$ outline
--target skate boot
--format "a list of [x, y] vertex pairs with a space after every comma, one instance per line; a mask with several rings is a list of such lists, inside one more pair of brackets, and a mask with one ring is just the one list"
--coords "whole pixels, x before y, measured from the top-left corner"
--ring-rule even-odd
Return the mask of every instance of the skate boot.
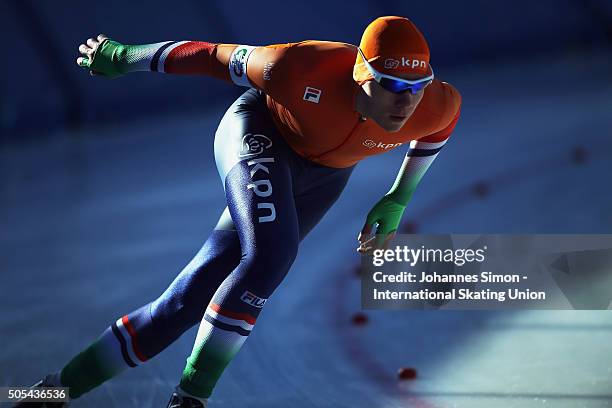
[[207, 400], [193, 397], [183, 391], [178, 387], [176, 387], [166, 408], [207, 408]]
[[[12, 408], [69, 408], [69, 402], [28, 402], [23, 400], [19, 400]], [[46, 387], [59, 387], [58, 374], [50, 374], [40, 381], [31, 386], [30, 389], [34, 389]]]

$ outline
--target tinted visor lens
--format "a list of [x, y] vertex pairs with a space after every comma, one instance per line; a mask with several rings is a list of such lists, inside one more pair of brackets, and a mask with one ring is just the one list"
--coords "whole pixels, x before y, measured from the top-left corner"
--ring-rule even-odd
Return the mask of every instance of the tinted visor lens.
[[384, 77], [379, 80], [379, 82], [382, 87], [391, 92], [396, 93], [402, 93], [406, 91], [410, 91], [410, 93], [415, 94], [419, 92], [425, 88], [432, 80], [425, 80], [421, 82], [414, 84], [409, 84], [405, 82]]

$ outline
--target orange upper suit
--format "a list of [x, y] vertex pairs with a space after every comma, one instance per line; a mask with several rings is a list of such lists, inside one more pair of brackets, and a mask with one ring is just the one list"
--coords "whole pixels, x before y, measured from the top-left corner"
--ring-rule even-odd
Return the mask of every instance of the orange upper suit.
[[355, 97], [359, 88], [352, 75], [357, 53], [357, 47], [345, 43], [321, 41], [308, 41], [259, 47], [187, 41], [170, 45], [162, 54], [157, 70], [170, 73], [204, 73], [221, 79], [230, 80], [239, 85], [255, 87], [266, 93], [268, 107], [279, 130], [290, 146], [299, 154], [314, 162], [331, 167], [342, 168], [351, 166], [366, 157], [379, 154], [413, 140], [425, 142], [441, 142], [449, 137], [459, 117], [461, 97], [458, 91], [450, 84], [436, 80], [425, 89], [423, 98], [413, 114], [399, 132], [387, 132], [371, 120], [362, 120], [360, 115], [355, 109]]

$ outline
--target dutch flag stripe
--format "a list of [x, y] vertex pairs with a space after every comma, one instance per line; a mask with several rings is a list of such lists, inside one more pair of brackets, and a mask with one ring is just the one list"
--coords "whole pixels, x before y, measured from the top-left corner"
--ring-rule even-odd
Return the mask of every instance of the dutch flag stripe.
[[253, 329], [254, 325], [247, 322], [243, 320], [230, 318], [223, 315], [208, 307], [206, 313], [207, 315], [216, 320], [229, 325], [238, 326], [246, 330], [250, 331]]
[[246, 313], [238, 313], [223, 309], [217, 304], [212, 303], [209, 305], [209, 309], [210, 309], [223, 316], [235, 320], [241, 320], [246, 322], [251, 325], [254, 325], [256, 322], [256, 318]]
[[412, 140], [410, 143], [410, 148], [413, 149], [440, 149], [445, 144], [447, 140], [444, 140], [440, 142], [433, 142], [435, 143], [428, 142], [424, 142], [417, 140]]
[[407, 153], [407, 156], [414, 157], [418, 157], [433, 156], [438, 154], [441, 149], [441, 146], [440, 148], [434, 149], [415, 149], [411, 148]]
[[234, 332], [242, 336], [248, 336], [251, 331], [243, 329], [242, 327], [228, 324], [212, 318], [212, 317], [205, 313], [204, 319], [216, 328], [226, 331]]
[[128, 349], [125, 338], [124, 338], [119, 329], [116, 322], [112, 326], [112, 332], [116, 337], [120, 344], [121, 353], [123, 358], [127, 364], [131, 367], [136, 367], [137, 365], [130, 356], [128, 352]]
[[122, 322], [127, 329], [130, 336], [133, 350], [136, 355], [141, 362], [146, 362], [148, 359], [140, 350], [138, 343], [137, 333], [136, 332], [129, 321], [127, 315], [122, 318]]
[[137, 354], [134, 350], [133, 343], [133, 339], [130, 334], [128, 329], [124, 323], [124, 321], [127, 322], [127, 316], [125, 316], [116, 321], [116, 325], [120, 334], [123, 338], [126, 344], [126, 349], [127, 353], [132, 361], [136, 364], [139, 364], [144, 361], [140, 359]]
[[159, 57], [159, 61], [157, 67], [158, 72], [166, 73], [165, 72], [165, 66], [164, 68], [165, 61], [167, 57], [173, 49], [174, 49], [180, 46], [189, 42], [190, 41], [181, 41], [179, 42], [175, 42], [171, 44], [168, 44], [162, 51]]
[[161, 54], [170, 46], [177, 43], [175, 42], [177, 41], [168, 41], [170, 42], [163, 43], [157, 50], [154, 54], [151, 60], [150, 70], [154, 72], [158, 72], [159, 61]]
[[417, 140], [410, 141], [410, 148], [405, 156], [412, 157], [421, 157], [434, 156], [438, 154], [446, 142], [446, 140], [439, 142], [432, 142], [434, 143], [426, 142], [421, 142]]

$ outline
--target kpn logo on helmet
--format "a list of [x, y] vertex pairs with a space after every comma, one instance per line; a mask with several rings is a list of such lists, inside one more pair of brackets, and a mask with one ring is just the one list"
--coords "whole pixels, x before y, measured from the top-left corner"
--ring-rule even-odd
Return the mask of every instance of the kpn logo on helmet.
[[406, 57], [401, 57], [400, 59], [388, 58], [384, 60], [384, 68], [387, 69], [407, 68], [414, 69], [427, 69], [427, 61], [418, 59], [413, 59]]

